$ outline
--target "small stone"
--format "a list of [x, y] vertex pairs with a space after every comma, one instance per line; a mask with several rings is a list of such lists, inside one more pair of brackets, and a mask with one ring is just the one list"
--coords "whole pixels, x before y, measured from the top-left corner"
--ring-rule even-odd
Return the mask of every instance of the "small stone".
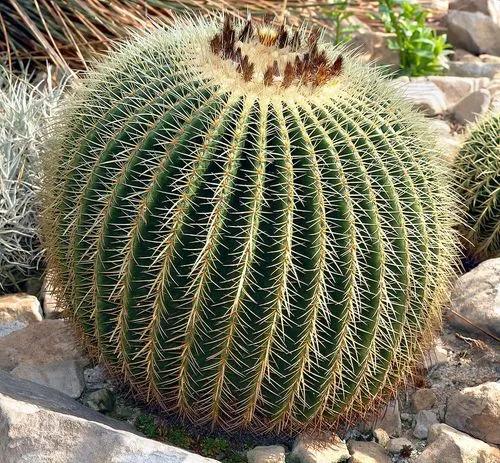
[[348, 459], [350, 455], [345, 442], [335, 434], [326, 432], [314, 436], [306, 433], [300, 434], [295, 441], [293, 447], [291, 454], [291, 458], [301, 463], [338, 463], [343, 462]]
[[400, 416], [402, 421], [406, 423], [412, 423], [414, 418], [414, 415], [410, 413], [402, 412]]
[[285, 448], [280, 445], [272, 445], [270, 446], [258, 446], [250, 450], [246, 452], [248, 463], [285, 463]]
[[500, 461], [500, 450], [453, 428], [445, 424], [433, 424], [429, 430], [428, 441], [428, 445], [420, 455], [416, 458], [415, 463], [496, 463]]
[[424, 113], [429, 116], [433, 116], [441, 114], [446, 111], [447, 105], [445, 96], [443, 92], [435, 83], [423, 80], [425, 81], [411, 81], [402, 87], [402, 91], [404, 95], [413, 105]]
[[500, 338], [500, 258], [485, 260], [477, 267], [458, 278], [451, 293], [451, 307], [456, 314], [452, 312], [449, 313], [449, 321], [454, 326], [469, 332], [474, 332], [475, 328], [471, 324], [466, 322], [464, 318], [470, 320], [477, 326], [490, 332]]
[[105, 368], [101, 365], [97, 365], [91, 368], [86, 368], [84, 371], [84, 377], [86, 388], [89, 390], [96, 390], [105, 388], [110, 385], [107, 377]]
[[42, 309], [38, 300], [36, 297], [22, 293], [15, 294], [0, 296], [0, 326], [6, 324], [11, 324], [16, 321], [20, 326], [24, 327], [30, 323], [42, 321], [43, 317]]
[[428, 435], [428, 431], [430, 426], [434, 424], [438, 423], [437, 416], [435, 412], [428, 410], [422, 410], [417, 413], [416, 418], [416, 422], [415, 427], [413, 431], [414, 436], [419, 439], [426, 439]]
[[445, 417], [445, 422], [456, 429], [463, 431], [477, 438], [492, 444], [500, 444], [500, 383], [493, 382], [489, 382], [478, 386], [466, 388], [455, 394], [449, 399]]
[[458, 122], [463, 124], [475, 122], [481, 115], [487, 112], [491, 101], [491, 95], [487, 89], [482, 89], [472, 93], [460, 101], [453, 109], [453, 116]]
[[390, 459], [383, 447], [373, 442], [354, 441], [350, 441], [348, 446], [351, 454], [351, 460], [348, 461], [351, 463], [391, 463]]
[[495, 55], [500, 55], [500, 42], [498, 38], [500, 35], [500, 26], [494, 22], [492, 18], [480, 12], [471, 12], [455, 10], [450, 10], [447, 16], [447, 36], [450, 43], [456, 47], [465, 49], [476, 55], [483, 53]]
[[23, 364], [16, 367], [11, 371], [12, 375], [18, 378], [25, 379], [44, 386], [52, 388], [73, 398], [78, 398], [82, 393], [84, 388], [83, 373], [81, 367], [73, 360], [60, 361], [62, 362], [47, 363], [39, 365], [31, 364]]
[[113, 410], [115, 406], [115, 396], [110, 390], [106, 389], [99, 389], [88, 394], [84, 401], [85, 405], [86, 405], [94, 410], [101, 412], [108, 412]]
[[409, 439], [402, 437], [398, 438], [391, 439], [387, 447], [387, 451], [391, 454], [398, 454], [402, 451], [404, 447], [409, 448], [413, 448], [413, 444], [412, 443]]
[[375, 421], [371, 429], [378, 428], [382, 428], [387, 432], [389, 436], [393, 437], [397, 437], [401, 435], [402, 428], [399, 408], [399, 404], [398, 399], [390, 402], [384, 410], [382, 410], [379, 416]]
[[431, 389], [427, 388], [423, 388], [415, 391], [411, 397], [411, 401], [412, 407], [415, 412], [418, 412], [422, 410], [428, 410], [432, 408], [435, 404], [437, 400], [436, 393]]
[[378, 428], [373, 431], [373, 435], [377, 443], [379, 443], [382, 447], [386, 447], [389, 442], [390, 438], [386, 431], [382, 428]]

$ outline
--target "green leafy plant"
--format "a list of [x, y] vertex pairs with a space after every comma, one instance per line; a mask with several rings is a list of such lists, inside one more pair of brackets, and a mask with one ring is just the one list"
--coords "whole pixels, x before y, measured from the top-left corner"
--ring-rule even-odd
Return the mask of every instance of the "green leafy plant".
[[30, 74], [15, 76], [6, 68], [0, 66], [0, 293], [26, 290], [26, 284], [29, 279], [40, 275], [42, 268], [42, 249], [40, 244], [38, 228], [38, 193], [40, 188], [41, 168], [39, 160], [42, 149], [44, 136], [47, 131], [46, 121], [54, 112], [62, 93], [63, 86], [56, 88], [52, 87], [50, 69], [47, 79], [43, 79], [36, 85], [30, 82]]
[[457, 186], [468, 224], [462, 230], [465, 240], [465, 244], [470, 254], [480, 260], [485, 258], [498, 256], [500, 252], [500, 114], [492, 112], [472, 127], [466, 140], [460, 150], [455, 161], [455, 172]]
[[379, 0], [379, 17], [383, 22], [386, 32], [394, 33], [396, 38], [389, 40], [389, 47], [399, 51], [400, 59], [400, 66], [403, 73], [412, 76], [420, 76], [440, 74], [445, 67], [445, 59], [450, 47], [446, 41], [446, 35], [440, 35], [434, 30], [426, 25], [427, 13], [418, 3], [413, 3], [406, 0]]
[[135, 421], [135, 426], [137, 430], [141, 432], [147, 437], [153, 439], [158, 437], [159, 433], [159, 428], [157, 424], [154, 416], [150, 414], [140, 414]]
[[78, 85], [71, 103], [59, 118], [45, 167], [44, 236], [56, 296], [82, 329], [86, 340], [132, 387], [136, 394], [199, 424], [218, 424], [229, 430], [252, 426], [252, 430], [290, 429], [324, 421], [331, 423], [366, 412], [410, 376], [440, 316], [440, 305], [446, 294], [455, 255], [454, 205], [447, 174], [426, 120], [374, 69], [320, 40], [321, 34], [308, 28], [296, 29], [269, 21], [262, 25], [225, 18], [179, 20], [174, 26], [145, 33], [119, 48]]
[[229, 449], [230, 445], [228, 440], [221, 438], [204, 437], [206, 438], [202, 438], [200, 445], [201, 445], [201, 451], [204, 456], [215, 458], [224, 453]]
[[351, 24], [347, 21], [354, 16], [354, 12], [348, 9], [350, 5], [349, 0], [342, 0], [328, 6], [329, 7], [325, 11], [326, 16], [331, 19], [334, 32], [333, 43], [336, 45], [347, 42], [351, 39], [354, 33], [359, 29], [359, 25], [355, 24]]
[[193, 440], [187, 433], [184, 429], [178, 427], [174, 427], [167, 430], [166, 435], [166, 440], [173, 445], [186, 449], [190, 448], [193, 442]]

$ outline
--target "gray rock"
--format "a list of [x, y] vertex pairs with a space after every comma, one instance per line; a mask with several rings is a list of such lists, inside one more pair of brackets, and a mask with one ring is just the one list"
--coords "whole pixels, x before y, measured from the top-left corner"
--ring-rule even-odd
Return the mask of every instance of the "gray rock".
[[470, 94], [460, 101], [453, 109], [453, 116], [458, 122], [463, 124], [475, 122], [479, 117], [487, 112], [491, 101], [491, 97], [489, 91], [486, 89], [481, 89]]
[[52, 388], [73, 398], [78, 398], [82, 393], [84, 388], [84, 384], [82, 367], [75, 360], [65, 360], [51, 363], [35, 364], [25, 363], [16, 367], [11, 371], [12, 375], [18, 378], [25, 379], [44, 386]]
[[445, 417], [445, 422], [451, 426], [467, 433], [477, 438], [492, 444], [500, 444], [500, 384], [495, 382], [489, 382], [478, 386], [466, 388], [455, 394], [449, 399]]
[[483, 53], [495, 55], [500, 55], [500, 40], [497, 39], [500, 35], [500, 26], [494, 22], [492, 18], [480, 12], [471, 12], [455, 10], [450, 10], [447, 16], [447, 34], [449, 42], [457, 48], [462, 48], [476, 55]]
[[85, 404], [94, 410], [102, 412], [109, 412], [113, 410], [115, 406], [116, 399], [114, 393], [107, 389], [98, 389], [100, 390], [93, 391], [86, 396], [84, 400]]
[[293, 460], [302, 463], [338, 463], [343, 462], [349, 458], [350, 454], [344, 441], [339, 438], [336, 434], [326, 432], [313, 435], [305, 433], [300, 434], [295, 440], [290, 457]]
[[422, 388], [415, 391], [412, 395], [411, 399], [412, 409], [416, 412], [423, 410], [428, 410], [432, 408], [436, 404], [437, 398], [436, 394], [432, 389], [426, 388]]
[[413, 432], [414, 436], [419, 439], [426, 439], [428, 436], [428, 431], [430, 427], [434, 424], [438, 423], [437, 415], [434, 411], [426, 410], [422, 410], [417, 413], [416, 418], [416, 423]]
[[[31, 295], [20, 293], [19, 294], [15, 294], [0, 296], [0, 330], [0, 334], [6, 335], [13, 331], [23, 328], [31, 323], [40, 322], [43, 318], [42, 310], [39, 302], [37, 298]], [[2, 330], [2, 326], [6, 325], [10, 327]]]
[[395, 438], [390, 440], [387, 446], [387, 451], [391, 454], [398, 454], [402, 451], [404, 447], [408, 448], [413, 448], [413, 444], [412, 443], [409, 439], [402, 437], [398, 438]]
[[429, 430], [428, 445], [420, 455], [416, 458], [415, 463], [496, 463], [500, 461], [500, 450], [453, 428], [444, 424], [433, 424]]
[[170, 463], [215, 463], [215, 460], [208, 459], [178, 448], [145, 438], [134, 432], [130, 425], [109, 418], [82, 405], [65, 395], [53, 390], [28, 381], [17, 379], [7, 373], [0, 371], [0, 463]]
[[88, 390], [96, 390], [105, 388], [110, 385], [105, 368], [101, 365], [97, 365], [91, 368], [86, 368], [84, 371], [84, 375], [85, 385]]
[[280, 445], [273, 445], [271, 446], [258, 446], [250, 450], [246, 452], [248, 463], [285, 463], [285, 448]]
[[429, 116], [433, 116], [441, 114], [445, 111], [447, 107], [446, 98], [443, 92], [435, 83], [424, 80], [418, 80], [416, 81], [411, 81], [407, 84], [401, 87], [404, 96], [417, 108]]
[[480, 12], [486, 15], [491, 17], [494, 22], [498, 24], [500, 23], [500, 3], [496, 0], [452, 0], [449, 4], [449, 10], [456, 10], [472, 12]]
[[44, 320], [35, 324], [31, 324], [19, 331], [10, 334], [0, 339], [0, 369], [10, 371], [21, 364], [39, 365], [47, 363], [53, 363], [68, 360], [74, 360], [83, 366], [89, 361], [84, 356], [73, 331], [66, 320]]
[[423, 78], [433, 83], [444, 93], [446, 101], [446, 106], [447, 110], [452, 108], [465, 97], [475, 91], [485, 88], [489, 85], [489, 78], [477, 78], [453, 76], [431, 76], [427, 78]]
[[350, 463], [391, 463], [391, 460], [387, 454], [383, 447], [376, 443], [372, 442], [350, 441], [348, 445], [351, 454], [351, 458]]
[[464, 317], [472, 322], [477, 326], [481, 328], [489, 331], [500, 338], [500, 258], [495, 258], [483, 262], [477, 267], [460, 277], [456, 282], [451, 295], [451, 307], [454, 312], [449, 311], [449, 321], [454, 326], [470, 332], [476, 329], [461, 317]]
[[393, 437], [397, 437], [401, 435], [402, 428], [399, 408], [399, 404], [398, 399], [390, 402], [384, 410], [382, 410], [378, 417], [374, 422], [371, 429], [382, 428], [387, 432], [389, 436]]
[[455, 62], [450, 62], [449, 67], [446, 73], [449, 76], [455, 76], [477, 78], [495, 78], [495, 76], [500, 76], [500, 64], [496, 63], [470, 62], [457, 61]]

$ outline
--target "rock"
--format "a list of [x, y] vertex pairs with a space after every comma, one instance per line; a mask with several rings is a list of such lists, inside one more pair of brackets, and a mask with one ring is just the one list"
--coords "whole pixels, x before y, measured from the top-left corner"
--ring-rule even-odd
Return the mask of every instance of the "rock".
[[0, 369], [9, 371], [22, 364], [41, 365], [41, 364], [58, 362], [66, 360], [74, 360], [83, 366], [87, 363], [87, 359], [84, 357], [72, 330], [66, 320], [44, 320], [35, 324], [32, 324], [17, 332], [8, 335], [0, 339]]
[[386, 447], [390, 440], [390, 438], [388, 434], [385, 430], [381, 428], [378, 428], [373, 431], [373, 435], [377, 443], [379, 443], [382, 447]]
[[449, 76], [455, 76], [479, 78], [495, 78], [495, 76], [500, 75], [500, 64], [494, 63], [472, 62], [457, 61], [455, 62], [450, 62], [449, 67], [446, 73]]
[[397, 437], [401, 435], [401, 430], [402, 430], [400, 414], [399, 409], [399, 404], [398, 400], [394, 400], [389, 403], [386, 408], [373, 423], [372, 429], [381, 428], [387, 432], [389, 436], [393, 437]]
[[438, 423], [437, 416], [435, 412], [428, 410], [422, 410], [417, 413], [416, 418], [416, 423], [413, 432], [414, 436], [419, 439], [426, 439], [428, 435], [428, 431], [430, 426], [434, 424]]
[[112, 419], [89, 409], [63, 394], [28, 381], [17, 379], [6, 373], [0, 371], [0, 462], [5, 463], [67, 463], [72, 462], [95, 463], [216, 463], [215, 460], [208, 459], [178, 448], [145, 438], [133, 432], [130, 425]]
[[453, 428], [444, 424], [433, 424], [429, 430], [428, 445], [420, 455], [416, 458], [415, 463], [495, 463], [500, 462], [500, 450]]
[[[13, 331], [23, 328], [29, 324], [35, 322], [40, 322], [43, 318], [42, 310], [39, 302], [37, 298], [31, 295], [21, 293], [15, 294], [0, 296], [0, 331], [0, 336], [4, 336]], [[10, 326], [12, 329], [5, 328], [3, 331], [1, 327], [5, 325]]]
[[106, 388], [110, 386], [110, 382], [108, 379], [105, 368], [101, 365], [97, 365], [91, 368], [86, 368], [84, 371], [84, 377], [85, 385], [88, 390], [95, 390], [102, 389]]
[[348, 461], [351, 463], [391, 463], [390, 459], [383, 448], [379, 444], [372, 442], [354, 441], [350, 441], [348, 446], [351, 454], [351, 460]]
[[494, 22], [492, 18], [480, 12], [471, 12], [455, 10], [450, 10], [447, 16], [447, 36], [450, 43], [456, 47], [465, 49], [476, 55], [483, 53], [495, 55], [500, 55], [500, 40], [497, 39], [500, 35], [500, 26]]
[[398, 438], [395, 438], [390, 440], [386, 448], [389, 453], [392, 454], [399, 454], [403, 449], [404, 448], [414, 448], [412, 443], [409, 439], [402, 437]]
[[246, 454], [248, 463], [285, 463], [285, 448], [280, 445], [272, 445], [270, 446], [258, 446], [250, 450], [248, 450]]
[[342, 462], [348, 459], [350, 455], [345, 442], [339, 438], [336, 434], [326, 432], [314, 436], [309, 434], [303, 433], [298, 436], [295, 441], [293, 447], [290, 458], [301, 463], [335, 463]]
[[460, 101], [453, 109], [453, 116], [458, 122], [463, 124], [475, 122], [481, 115], [487, 112], [491, 101], [491, 97], [489, 91], [486, 89], [482, 89], [472, 93]]
[[31, 381], [44, 386], [52, 388], [73, 398], [78, 398], [82, 394], [84, 387], [83, 373], [81, 366], [73, 360], [66, 360], [51, 363], [35, 364], [28, 363], [19, 365], [11, 371], [12, 375], [19, 378]]
[[493, 21], [498, 24], [500, 23], [500, 5], [497, 0], [454, 0], [449, 3], [449, 10], [456, 10], [472, 12], [480, 12], [492, 18]]
[[453, 76], [431, 76], [425, 79], [433, 83], [444, 93], [446, 101], [446, 106], [447, 110], [452, 108], [466, 96], [475, 91], [485, 88], [489, 85], [489, 78], [477, 78]]
[[469, 331], [474, 331], [475, 327], [466, 322], [462, 317], [471, 321], [477, 326], [490, 332], [500, 338], [500, 258], [485, 260], [478, 266], [460, 277], [456, 282], [452, 291], [451, 298], [451, 309], [459, 315], [449, 312], [449, 321], [454, 326]]
[[360, 33], [356, 33], [348, 45], [351, 50], [356, 50], [361, 60], [365, 62], [374, 62], [380, 65], [385, 65], [394, 71], [399, 69], [400, 60], [398, 51], [389, 48], [388, 43], [389, 39], [395, 37], [394, 34], [384, 33], [385, 32], [365, 31]]
[[500, 444], [500, 384], [495, 382], [489, 382], [478, 386], [466, 388], [453, 395], [449, 400], [444, 421], [449, 425], [457, 429], [465, 432], [481, 440], [494, 444]]
[[485, 63], [500, 64], [500, 56], [497, 56], [485, 54], [481, 54], [479, 57], [481, 61]]
[[436, 344], [424, 355], [423, 360], [423, 364], [425, 369], [429, 370], [434, 367], [447, 363], [449, 359], [448, 355], [448, 351], [440, 344]]
[[433, 82], [422, 80], [412, 81], [401, 87], [404, 96], [413, 103], [414, 106], [429, 116], [434, 116], [443, 113], [447, 107], [445, 95], [441, 89]]
[[451, 57], [452, 61], [477, 62], [480, 61], [480, 60], [481, 59], [476, 56], [465, 50], [458, 48], [456, 48], [453, 52], [452, 56]]
[[106, 389], [99, 389], [88, 394], [84, 401], [85, 404], [94, 410], [101, 412], [109, 412], [113, 410], [115, 406], [116, 399], [114, 394], [110, 390]]
[[415, 412], [418, 412], [422, 410], [428, 410], [432, 408], [436, 404], [437, 398], [436, 394], [432, 389], [426, 388], [416, 390], [412, 395], [411, 400], [412, 407]]

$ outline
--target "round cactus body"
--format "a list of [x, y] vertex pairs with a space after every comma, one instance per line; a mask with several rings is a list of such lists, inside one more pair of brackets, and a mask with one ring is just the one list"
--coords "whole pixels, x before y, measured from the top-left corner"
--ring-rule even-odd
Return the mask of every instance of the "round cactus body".
[[473, 127], [468, 137], [457, 156], [455, 163], [455, 174], [462, 206], [466, 213], [466, 225], [463, 231], [466, 246], [471, 254], [477, 258], [494, 257], [500, 255], [500, 114], [492, 112]]
[[334, 423], [367, 411], [409, 374], [438, 318], [455, 254], [453, 203], [428, 126], [375, 71], [348, 54], [323, 43], [317, 31], [296, 30], [272, 23], [234, 22], [226, 20], [181, 19], [175, 27], [149, 32], [118, 49], [83, 81], [58, 127], [53, 152], [46, 169], [45, 243], [59, 298], [109, 366], [122, 374], [137, 394], [199, 422], [219, 424], [229, 429], [251, 426], [255, 429], [290, 428], [321, 422]]

